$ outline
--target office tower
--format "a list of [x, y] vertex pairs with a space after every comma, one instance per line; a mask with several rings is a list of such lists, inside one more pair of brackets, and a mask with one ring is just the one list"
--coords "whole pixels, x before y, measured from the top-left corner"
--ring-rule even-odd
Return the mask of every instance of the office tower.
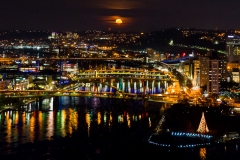
[[228, 37], [227, 35], [226, 42], [226, 50], [228, 57], [229, 62], [239, 61], [240, 53], [240, 37], [236, 35], [229, 35]]
[[193, 73], [194, 71], [193, 76], [193, 85], [196, 86], [200, 86], [200, 61], [198, 60], [193, 60], [193, 67], [194, 65]]
[[208, 93], [209, 91], [209, 84], [208, 86], [209, 82], [208, 84], [209, 78], [209, 58], [207, 57], [201, 57], [203, 56], [199, 57], [200, 68], [199, 71], [199, 79], [200, 87], [203, 88], [204, 88], [203, 91]]
[[[227, 71], [223, 68], [226, 66], [224, 60], [223, 60], [218, 56], [216, 52], [214, 52], [209, 55], [210, 56], [204, 57], [199, 57], [199, 77], [200, 87], [203, 88], [203, 92], [205, 93], [212, 94], [218, 94], [220, 89], [220, 82], [224, 75], [223, 73], [224, 73]], [[197, 75], [197, 72], [196, 73]]]
[[218, 94], [219, 92], [220, 84], [220, 80], [221, 76], [220, 71], [221, 69], [219, 64], [220, 62], [220, 60], [215, 58], [211, 57], [209, 61], [210, 62], [209, 67], [209, 93], [212, 94]]
[[239, 83], [240, 82], [239, 79], [239, 69], [237, 68], [233, 68], [232, 71], [232, 80], [237, 83]]

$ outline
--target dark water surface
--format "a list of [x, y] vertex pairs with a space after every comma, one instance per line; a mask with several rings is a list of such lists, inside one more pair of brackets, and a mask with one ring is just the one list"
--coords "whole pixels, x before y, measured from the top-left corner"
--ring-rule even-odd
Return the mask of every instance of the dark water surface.
[[146, 105], [141, 101], [117, 99], [106, 99], [78, 97], [74, 98], [66, 97], [61, 97], [58, 104], [54, 104], [53, 98], [43, 100], [41, 108], [38, 104], [34, 103], [26, 107], [24, 111], [15, 111], [11, 110], [0, 113], [1, 132], [0, 149], [0, 159], [104, 159], [115, 159], [119, 160], [126, 159], [239, 159], [238, 146], [231, 146], [216, 148], [208, 148], [169, 150], [150, 145], [147, 142], [148, 136], [152, 133], [162, 114], [161, 103], [153, 103]]

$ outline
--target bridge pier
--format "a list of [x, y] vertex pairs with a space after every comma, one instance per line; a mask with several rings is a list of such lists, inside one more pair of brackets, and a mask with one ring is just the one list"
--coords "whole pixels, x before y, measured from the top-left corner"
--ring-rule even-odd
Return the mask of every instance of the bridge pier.
[[119, 90], [123, 90], [123, 79], [121, 78], [119, 78]]
[[133, 85], [134, 91], [134, 93], [137, 93], [137, 86], [135, 81], [134, 83], [134, 87]]
[[74, 102], [74, 97], [70, 96], [69, 97], [69, 103], [71, 106], [72, 102]]
[[27, 104], [27, 111], [31, 110], [30, 109], [30, 104], [31, 103]]
[[151, 90], [151, 94], [155, 93], [155, 80], [153, 80], [152, 83]]
[[96, 69], [94, 72], [95, 79], [96, 78], [98, 77], [98, 73]]
[[168, 86], [167, 82], [166, 81], [164, 82], [165, 84], [164, 83], [165, 92]]
[[158, 83], [158, 92], [160, 92], [160, 88], [161, 88], [160, 84], [160, 80]]
[[42, 97], [37, 97], [36, 100], [36, 104], [37, 110], [42, 110]]
[[56, 110], [58, 109], [59, 105], [59, 97], [53, 97], [53, 109]]

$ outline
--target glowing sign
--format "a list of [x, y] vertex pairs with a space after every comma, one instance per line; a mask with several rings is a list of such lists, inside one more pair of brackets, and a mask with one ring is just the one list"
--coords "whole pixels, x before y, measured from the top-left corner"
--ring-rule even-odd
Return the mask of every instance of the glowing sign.
[[65, 84], [69, 83], [69, 80], [63, 80], [65, 81], [60, 81], [60, 84]]

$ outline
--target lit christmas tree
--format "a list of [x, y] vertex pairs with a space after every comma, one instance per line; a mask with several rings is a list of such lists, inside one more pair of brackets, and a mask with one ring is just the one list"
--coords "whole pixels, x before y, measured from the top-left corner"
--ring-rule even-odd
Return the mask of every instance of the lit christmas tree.
[[201, 133], [205, 133], [209, 132], [209, 129], [208, 129], [204, 114], [204, 113], [203, 111], [202, 116], [199, 126], [197, 130], [197, 132]]

